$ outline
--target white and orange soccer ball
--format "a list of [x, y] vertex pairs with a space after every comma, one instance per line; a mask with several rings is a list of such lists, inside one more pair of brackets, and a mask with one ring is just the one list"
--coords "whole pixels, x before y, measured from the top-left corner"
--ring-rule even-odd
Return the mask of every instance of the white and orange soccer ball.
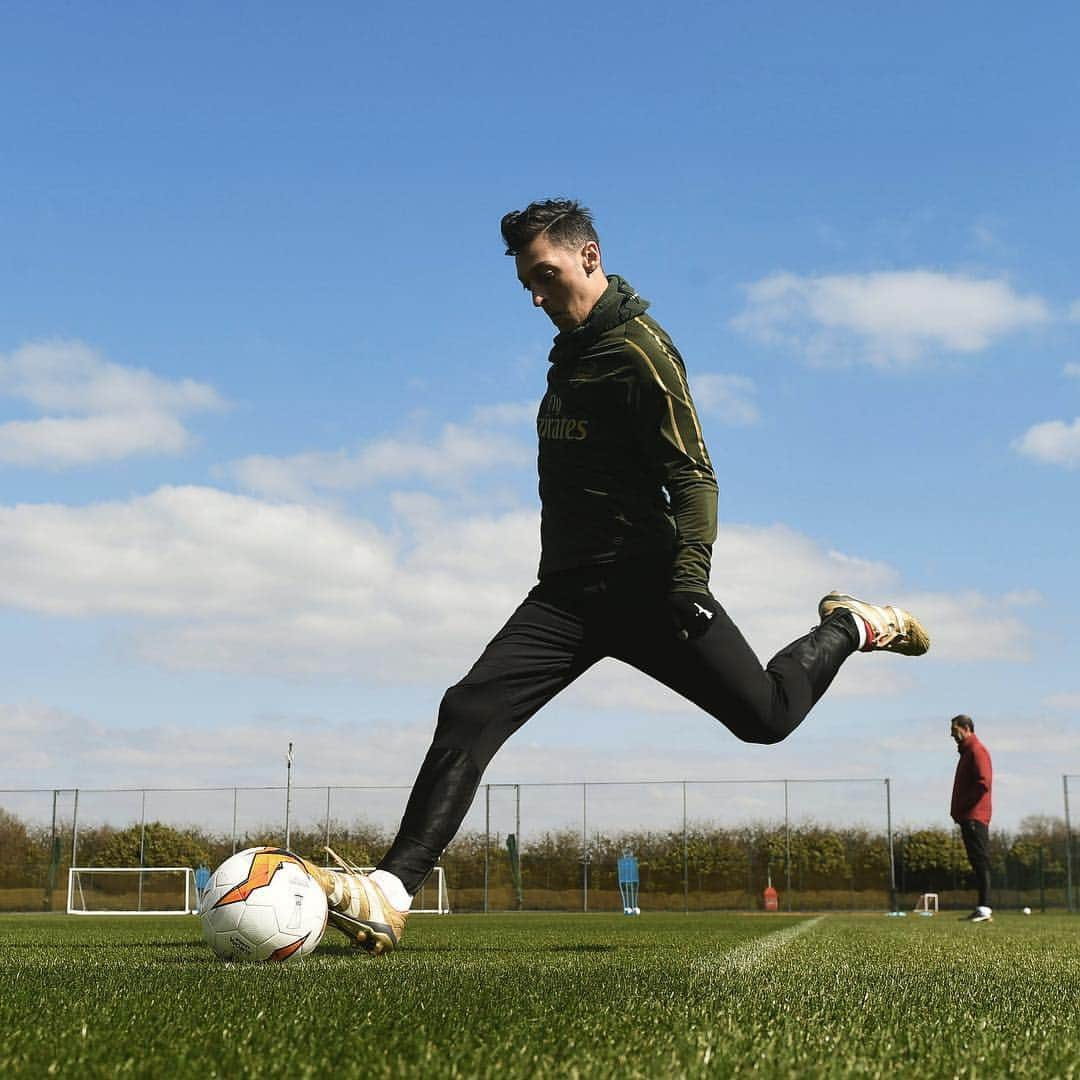
[[199, 911], [204, 937], [218, 956], [226, 960], [285, 961], [308, 955], [317, 947], [325, 931], [328, 909], [325, 893], [299, 857], [283, 849], [271, 847], [255, 847], [236, 853], [224, 862], [211, 876], [200, 898]]

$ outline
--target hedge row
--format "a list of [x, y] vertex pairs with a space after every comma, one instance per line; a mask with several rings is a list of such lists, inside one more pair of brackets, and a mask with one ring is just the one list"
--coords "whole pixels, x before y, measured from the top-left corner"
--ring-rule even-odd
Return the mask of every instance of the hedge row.
[[[616, 862], [624, 851], [632, 851], [639, 860], [642, 888], [671, 893], [735, 891], [758, 895], [770, 875], [776, 884], [803, 890], [877, 890], [889, 886], [888, 837], [872, 830], [805, 824], [790, 829], [762, 823], [729, 830], [700, 822], [686, 830], [635, 832], [591, 836], [586, 852], [579, 832], [557, 831], [521, 838], [516, 879], [505, 835], [459, 834], [442, 859], [451, 889], [502, 888], [555, 892], [580, 889], [587, 865], [590, 885], [600, 890], [617, 888]], [[121, 829], [105, 826], [79, 829], [77, 861], [85, 866], [216, 866], [237, 848], [284, 842], [279, 828], [265, 827], [236, 838], [153, 822]], [[995, 829], [990, 832], [995, 878], [1021, 888], [1064, 877], [1067, 838], [1062, 820], [1031, 816], [1014, 832]], [[60, 887], [70, 856], [70, 834], [52, 835], [47, 828], [28, 825], [0, 806], [0, 888]], [[942, 891], [961, 886], [969, 868], [956, 829], [932, 828], [901, 831], [892, 837], [897, 883], [902, 890]], [[330, 843], [340, 855], [360, 865], [373, 865], [392, 840], [386, 831], [363, 822], [330, 824]], [[322, 862], [326, 830], [292, 832], [291, 848], [309, 858]]]

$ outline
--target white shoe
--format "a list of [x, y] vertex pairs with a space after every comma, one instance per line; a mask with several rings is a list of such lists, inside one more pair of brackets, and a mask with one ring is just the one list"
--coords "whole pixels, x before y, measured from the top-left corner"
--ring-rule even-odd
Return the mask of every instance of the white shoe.
[[855, 617], [861, 619], [866, 628], [866, 641], [861, 650], [867, 652], [877, 650], [890, 651], [913, 656], [924, 654], [929, 648], [929, 635], [920, 622], [909, 612], [901, 608], [873, 605], [840, 592], [834, 591], [825, 596], [819, 603], [819, 616], [822, 620], [840, 610], [847, 610]]
[[327, 846], [326, 851], [341, 868], [340, 872], [306, 864], [326, 893], [329, 907], [328, 921], [349, 938], [353, 945], [376, 955], [391, 951], [397, 947], [403, 934], [407, 913], [398, 911], [387, 899], [379, 885], [358, 868], [348, 863]]

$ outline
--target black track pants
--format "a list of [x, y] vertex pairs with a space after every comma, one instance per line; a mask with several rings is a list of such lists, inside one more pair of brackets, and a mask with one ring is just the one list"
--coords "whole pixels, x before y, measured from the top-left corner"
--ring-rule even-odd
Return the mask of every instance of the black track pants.
[[851, 617], [840, 613], [780, 651], [764, 668], [722, 607], [713, 601], [714, 615], [705, 634], [692, 641], [677, 641], [666, 600], [665, 574], [643, 572], [639, 569], [573, 571], [543, 579], [520, 605], [461, 682], [448, 689], [441, 704], [434, 740], [417, 777], [396, 839], [379, 866], [397, 875], [410, 892], [416, 892], [460, 826], [471, 804], [484, 769], [501, 745], [548, 701], [599, 660], [609, 656], [624, 661], [700, 706], [745, 742], [769, 744], [781, 741], [799, 725], [858, 643]]
[[991, 873], [989, 830], [988, 825], [976, 820], [965, 820], [960, 823], [961, 834], [967, 855], [975, 877], [978, 894], [978, 906], [990, 907]]

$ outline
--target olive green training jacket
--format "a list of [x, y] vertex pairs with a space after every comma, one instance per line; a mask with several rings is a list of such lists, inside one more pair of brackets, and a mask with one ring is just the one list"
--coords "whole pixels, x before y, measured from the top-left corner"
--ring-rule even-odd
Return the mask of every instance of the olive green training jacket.
[[683, 361], [669, 336], [645, 311], [649, 305], [619, 276], [609, 276], [609, 284], [585, 323], [554, 338], [547, 388], [537, 417], [539, 485], [542, 508], [540, 577], [574, 568], [663, 558], [672, 561], [670, 591], [706, 591], [716, 530], [717, 485], [688, 386]]

